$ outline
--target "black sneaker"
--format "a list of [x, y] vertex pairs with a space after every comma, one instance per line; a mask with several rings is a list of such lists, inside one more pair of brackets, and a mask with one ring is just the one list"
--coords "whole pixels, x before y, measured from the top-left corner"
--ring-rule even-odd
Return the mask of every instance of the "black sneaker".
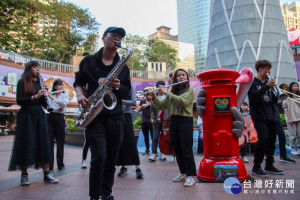
[[28, 177], [28, 173], [22, 173], [21, 176], [20, 184], [21, 186], [25, 186], [30, 185], [30, 183]]
[[272, 166], [265, 167], [265, 170], [267, 173], [279, 175], [283, 175], [285, 173], [283, 171], [278, 169], [272, 165]]
[[147, 150], [143, 153], [141, 154], [143, 155], [150, 155], [150, 151], [148, 150]]
[[289, 157], [286, 157], [278, 159], [280, 160], [280, 162], [293, 164], [297, 162], [296, 161], [292, 159], [289, 158]]
[[252, 175], [264, 178], [267, 178], [268, 176], [262, 169], [261, 167], [257, 169], [252, 169]]
[[122, 167], [120, 170], [120, 172], [118, 174], [119, 177], [125, 177], [123, 176], [127, 175], [128, 171], [127, 173], [127, 168], [126, 167]]
[[48, 173], [47, 175], [44, 175], [44, 182], [51, 183], [57, 183], [60, 181], [58, 179], [54, 177], [52, 173]]
[[136, 171], [136, 175], [137, 179], [142, 179], [143, 177], [143, 173], [142, 173], [140, 168], [137, 168]]
[[114, 200], [114, 197], [111, 195], [105, 196], [107, 195], [102, 195], [104, 196], [101, 196], [100, 200]]

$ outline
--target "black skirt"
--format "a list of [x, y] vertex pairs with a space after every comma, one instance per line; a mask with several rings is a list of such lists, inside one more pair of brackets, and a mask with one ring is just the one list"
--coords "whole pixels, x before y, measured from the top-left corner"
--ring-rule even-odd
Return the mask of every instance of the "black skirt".
[[120, 148], [118, 156], [116, 163], [117, 166], [134, 165], [139, 165], [140, 163], [138, 151], [134, 136], [134, 132], [133, 127], [132, 118], [130, 113], [125, 113], [124, 126], [124, 133], [123, 142]]
[[21, 107], [17, 117], [17, 127], [11, 157], [9, 168], [8, 170], [11, 171], [17, 170], [26, 167], [38, 169], [43, 166], [44, 163], [49, 163], [50, 159], [50, 144], [48, 132], [48, 127], [45, 113], [40, 105], [30, 105], [32, 106]]

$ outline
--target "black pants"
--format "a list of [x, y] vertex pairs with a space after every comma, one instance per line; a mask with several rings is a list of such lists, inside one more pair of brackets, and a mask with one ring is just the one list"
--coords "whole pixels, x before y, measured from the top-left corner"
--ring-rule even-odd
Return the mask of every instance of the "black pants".
[[90, 146], [89, 140], [87, 138], [85, 132], [84, 135], [84, 141], [82, 155], [82, 160], [86, 160], [88, 152], [88, 150]]
[[245, 138], [244, 146], [240, 148], [240, 153], [242, 157], [246, 156], [246, 152], [248, 145], [247, 137], [244, 135], [241, 136]]
[[284, 129], [282, 124], [280, 120], [278, 120], [277, 123], [277, 132], [276, 132], [278, 136], [279, 146], [280, 152], [280, 156], [281, 158], [285, 158], [287, 157], [286, 148], [286, 141]]
[[64, 114], [51, 112], [48, 117], [48, 123], [50, 140], [51, 154], [50, 167], [49, 165], [50, 170], [53, 170], [54, 162], [54, 138], [56, 141], [56, 146], [57, 150], [56, 155], [57, 164], [58, 168], [60, 168], [64, 167], [64, 161], [63, 163], [64, 156], [64, 152], [65, 132], [65, 123]]
[[196, 171], [194, 158], [193, 151], [193, 118], [191, 117], [176, 116], [172, 116], [170, 122], [170, 135], [173, 146], [175, 153], [178, 166], [181, 174], [187, 174], [187, 176], [194, 176], [196, 175]]
[[156, 154], [157, 152], [157, 148], [159, 144], [159, 137], [162, 130], [162, 123], [160, 122], [156, 122], [153, 127], [153, 131], [152, 146], [152, 153]]
[[274, 153], [276, 148], [275, 145], [276, 139], [276, 135], [277, 121], [269, 121], [265, 122], [261, 120], [259, 120], [253, 119], [254, 125], [257, 132], [258, 140], [255, 146], [254, 159], [254, 167], [252, 168], [256, 169], [260, 168], [264, 158], [264, 155], [266, 155], [266, 166], [270, 166], [273, 165], [274, 161]]
[[150, 134], [152, 141], [153, 139], [153, 128], [151, 122], [145, 122], [143, 123], [142, 124], [142, 130], [144, 137], [145, 144], [146, 148], [146, 151], [149, 151], [149, 132], [150, 130]]
[[85, 132], [86, 136], [90, 143], [91, 157], [91, 163], [89, 179], [89, 196], [95, 198], [101, 195], [110, 195], [112, 192], [112, 188], [114, 181], [114, 175], [116, 170], [115, 165], [116, 160], [121, 143], [123, 139], [123, 119], [109, 118], [101, 119], [97, 116], [88, 126]]

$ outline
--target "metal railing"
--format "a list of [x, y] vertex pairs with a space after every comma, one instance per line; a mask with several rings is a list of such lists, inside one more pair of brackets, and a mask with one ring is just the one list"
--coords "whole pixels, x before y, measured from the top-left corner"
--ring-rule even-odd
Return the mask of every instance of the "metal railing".
[[3, 60], [17, 64], [23, 65], [31, 60], [36, 60], [40, 63], [41, 69], [58, 72], [71, 74], [77, 71], [78, 71], [78, 66], [73, 66], [73, 65], [55, 62], [50, 61], [41, 59], [39, 59], [24, 55], [10, 51], [8, 51], [0, 49], [0, 55], [2, 60]]
[[[35, 58], [17, 53], [0, 49], [0, 55], [1, 59], [10, 62], [17, 64], [23, 65], [31, 60], [36, 60], [40, 63], [41, 69], [58, 72], [70, 74], [74, 75], [74, 73], [78, 71], [80, 67], [72, 65], [61, 63], [40, 59]], [[130, 74], [132, 78], [154, 79], [164, 79], [169, 78], [169, 74], [172, 72], [174, 73], [175, 70], [168, 70], [163, 72], [153, 71], [149, 72], [142, 70], [130, 70]], [[188, 73], [190, 77], [196, 77], [194, 76], [200, 72], [201, 71], [198, 72], [194, 70], [187, 70]]]

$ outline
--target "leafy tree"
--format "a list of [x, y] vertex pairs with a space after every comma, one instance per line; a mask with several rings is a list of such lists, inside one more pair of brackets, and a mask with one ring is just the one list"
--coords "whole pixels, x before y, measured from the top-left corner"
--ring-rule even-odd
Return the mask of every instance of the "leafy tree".
[[[146, 40], [142, 37], [141, 36], [128, 34], [124, 39], [123, 41], [123, 45], [132, 49], [132, 55], [126, 64], [128, 65], [131, 70], [139, 70], [143, 69], [144, 53], [144, 49], [146, 42]], [[124, 52], [122, 51], [122, 53], [126, 53]]]
[[149, 39], [147, 42], [147, 46], [145, 51], [145, 55], [148, 59], [149, 61], [154, 62], [166, 62], [167, 68], [167, 69], [174, 68], [175, 68], [177, 59], [176, 56], [177, 54], [177, 50], [173, 48], [168, 44], [164, 43], [165, 42], [161, 41], [156, 38], [154, 39]]
[[[86, 9], [82, 9], [71, 3], [57, 2], [52, 2], [48, 8], [47, 15], [47, 19], [50, 25], [45, 27], [43, 30], [44, 35], [48, 37], [46, 41], [46, 48], [47, 50], [43, 52], [43, 56], [49, 59], [52, 59], [59, 62], [68, 62], [70, 58], [75, 52], [76, 46], [80, 46], [83, 45], [90, 54], [92, 49], [97, 40], [97, 34], [99, 27], [99, 23], [95, 19], [90, 16], [90, 12]], [[52, 27], [51, 24], [56, 24]]]
[[0, 1], [0, 47], [7, 50], [17, 51], [27, 45], [21, 43], [25, 40], [28, 44], [34, 41], [38, 41], [40, 36], [35, 33], [38, 31], [38, 13], [41, 12], [42, 6], [38, 0], [6, 0], [4, 1]]
[[98, 30], [100, 24], [93, 18], [88, 10], [80, 8], [74, 4], [49, 0], [46, 4], [42, 3], [38, 0], [6, 0], [0, 2], [0, 47], [9, 50], [18, 51], [24, 54], [35, 57], [55, 61], [69, 63], [70, 58], [75, 52], [76, 46], [84, 46], [88, 52], [92, 51], [97, 40]]

